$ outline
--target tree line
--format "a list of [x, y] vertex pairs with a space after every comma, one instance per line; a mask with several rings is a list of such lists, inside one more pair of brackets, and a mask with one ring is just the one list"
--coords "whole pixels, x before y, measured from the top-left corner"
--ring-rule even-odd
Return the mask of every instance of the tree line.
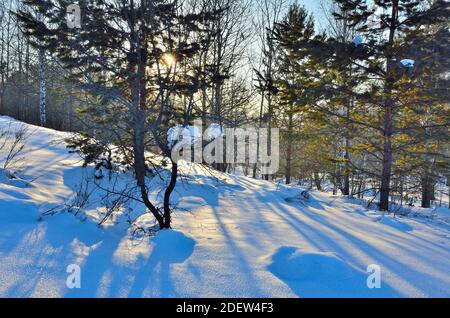
[[[367, 193], [376, 197], [381, 210], [390, 210], [390, 203], [413, 204], [415, 197], [420, 197], [422, 207], [429, 207], [438, 194], [448, 195], [449, 166], [448, 162], [449, 68], [448, 28], [449, 5], [447, 1], [379, 0], [333, 0], [323, 5], [323, 16], [320, 21], [298, 2], [282, 0], [134, 0], [103, 0], [81, 1], [81, 28], [70, 28], [66, 22], [66, 8], [72, 2], [61, 0], [2, 0], [0, 17], [1, 31], [1, 57], [0, 112], [31, 123], [80, 133], [69, 145], [84, 156], [86, 162], [112, 169], [116, 163], [133, 171], [142, 201], [162, 228], [170, 226], [170, 199], [179, 173], [176, 162], [155, 162], [146, 151], [160, 153], [170, 160], [170, 149], [167, 144], [167, 130], [177, 124], [188, 125], [196, 118], [201, 118], [205, 126], [214, 122], [226, 127], [268, 127], [281, 129], [280, 171], [273, 176], [261, 175], [260, 165], [216, 165], [211, 168], [231, 172], [240, 169], [248, 176], [306, 184], [321, 190], [328, 188], [346, 195], [364, 197]], [[162, 207], [150, 201], [146, 177], [161, 167], [168, 167], [168, 180]]]
[[[274, 29], [273, 36], [278, 46], [279, 62], [278, 92], [280, 111], [284, 115], [287, 126], [287, 140], [293, 140], [295, 132], [317, 141], [310, 143], [324, 149], [312, 149], [316, 156], [311, 165], [315, 166], [314, 180], [320, 188], [320, 176], [327, 175], [332, 177], [330, 181], [346, 195], [356, 194], [371, 190], [379, 195], [379, 208], [388, 212], [391, 198], [396, 194], [402, 204], [409, 194], [421, 191], [421, 207], [430, 207], [431, 200], [435, 200], [435, 187], [439, 180], [446, 177], [448, 183], [449, 53], [448, 37], [449, 5], [446, 1], [418, 1], [382, 0], [373, 2], [336, 0], [329, 15], [329, 32], [315, 33], [313, 17], [297, 4], [291, 6], [285, 18]], [[286, 151], [287, 163], [292, 162], [292, 145], [288, 143]], [[286, 164], [286, 180], [290, 178], [292, 165]], [[336, 162], [340, 166], [332, 165], [326, 163]]]

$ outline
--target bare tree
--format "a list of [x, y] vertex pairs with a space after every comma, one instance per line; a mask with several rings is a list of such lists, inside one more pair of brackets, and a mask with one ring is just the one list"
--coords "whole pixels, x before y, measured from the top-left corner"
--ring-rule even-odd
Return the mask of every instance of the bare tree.
[[[268, 138], [269, 142], [271, 138], [271, 130], [273, 119], [273, 108], [274, 96], [277, 90], [275, 86], [276, 70], [276, 45], [273, 35], [276, 25], [280, 20], [287, 4], [287, 0], [258, 0], [258, 15], [254, 22], [254, 28], [258, 30], [259, 46], [260, 55], [258, 59], [257, 65], [254, 69], [256, 77], [256, 87], [261, 95], [261, 99], [259, 109], [259, 114], [258, 127], [262, 128], [265, 120], [269, 131]], [[253, 166], [253, 177], [256, 178], [257, 164]], [[260, 146], [258, 141], [257, 149], [258, 154]], [[263, 178], [268, 179], [267, 175]], [[272, 148], [269, 145], [268, 149]], [[265, 112], [265, 105], [267, 109]]]

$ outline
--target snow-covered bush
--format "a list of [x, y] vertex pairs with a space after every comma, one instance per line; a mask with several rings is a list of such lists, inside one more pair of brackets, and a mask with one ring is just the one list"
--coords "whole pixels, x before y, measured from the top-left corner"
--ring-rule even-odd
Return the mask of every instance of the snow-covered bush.
[[188, 126], [178, 125], [169, 129], [167, 133], [167, 139], [169, 148], [172, 148], [175, 144], [179, 143], [184, 144], [193, 144], [198, 138], [202, 138], [198, 127], [194, 126]]
[[209, 140], [213, 140], [220, 137], [224, 135], [224, 130], [222, 126], [216, 123], [214, 123], [209, 126], [209, 127], [205, 132], [205, 137]]
[[[202, 138], [202, 134], [200, 130], [197, 126], [193, 126], [189, 125], [185, 126], [181, 125], [177, 125], [169, 129], [167, 133], [167, 139], [169, 148], [173, 148], [174, 144], [186, 145], [193, 144], [197, 141]], [[224, 135], [224, 130], [222, 126], [216, 123], [212, 123], [206, 130], [204, 133], [204, 138], [210, 141]]]
[[415, 61], [411, 59], [404, 59], [399, 62], [401, 63], [403, 67], [409, 68], [413, 68], [415, 64]]

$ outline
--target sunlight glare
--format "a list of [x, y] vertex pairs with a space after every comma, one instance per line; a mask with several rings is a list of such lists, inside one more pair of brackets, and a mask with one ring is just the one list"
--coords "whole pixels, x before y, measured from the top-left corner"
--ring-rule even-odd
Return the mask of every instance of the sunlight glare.
[[162, 55], [162, 60], [165, 66], [171, 69], [175, 66], [176, 62], [176, 59], [174, 55], [170, 53], [166, 53]]

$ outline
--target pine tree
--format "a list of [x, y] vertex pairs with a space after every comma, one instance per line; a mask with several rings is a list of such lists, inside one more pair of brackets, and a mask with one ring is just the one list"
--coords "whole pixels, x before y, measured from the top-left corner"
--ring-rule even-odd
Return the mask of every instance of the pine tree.
[[[427, 26], [443, 24], [448, 19], [449, 3], [438, 0], [429, 5], [414, 0], [378, 0], [373, 2], [362, 0], [335, 0], [340, 9], [334, 16], [356, 30], [360, 35], [350, 42], [330, 36], [298, 41], [296, 49], [310, 58], [322, 72], [311, 74], [319, 80], [315, 85], [308, 86], [311, 93], [316, 95], [317, 101], [314, 108], [352, 124], [355, 129], [363, 130], [369, 155], [380, 163], [374, 165], [374, 174], [380, 181], [380, 210], [388, 210], [395, 156], [402, 147], [399, 137], [406, 131], [415, 131], [449, 124], [445, 123], [430, 124], [416, 123], [406, 127], [402, 121], [403, 113], [409, 108], [418, 107], [428, 104], [436, 105], [448, 100], [447, 91], [443, 91], [448, 85], [445, 80], [438, 80], [434, 86], [430, 86], [418, 94], [421, 79], [428, 76], [437, 77], [442, 73], [442, 68], [448, 69], [448, 63], [442, 63], [442, 59], [446, 60], [448, 55], [448, 45], [444, 39], [448, 37], [448, 30], [442, 27], [431, 29]], [[341, 96], [343, 87], [336, 78], [336, 74], [342, 74], [350, 67], [356, 72], [361, 73], [361, 82], [355, 90], [348, 92], [359, 111], [350, 117], [335, 109], [329, 107], [329, 102]], [[415, 58], [413, 50], [419, 46], [428, 48], [430, 58], [419, 57]]]
[[[297, 40], [302, 38], [309, 39], [314, 36], [314, 23], [312, 17], [308, 15], [306, 9], [295, 3], [290, 6], [286, 15], [282, 21], [277, 24], [273, 33], [278, 52], [278, 57], [277, 65], [279, 65], [275, 84], [277, 87], [277, 94], [279, 113], [287, 119], [280, 127], [286, 127], [284, 135], [284, 139], [286, 143], [286, 166], [285, 177], [288, 185], [291, 181], [293, 154], [293, 145], [295, 137], [294, 128], [299, 126], [299, 122], [295, 122], [300, 113], [305, 111], [306, 107], [309, 103], [308, 97], [303, 92], [304, 86], [309, 84], [309, 71], [308, 64], [297, 56], [295, 60], [291, 57], [297, 53], [293, 49]], [[280, 117], [277, 122], [280, 124]]]
[[[209, 18], [214, 16], [216, 12], [194, 11], [186, 12], [179, 1], [159, 0], [131, 0], [116, 2], [100, 0], [80, 1], [82, 27], [72, 29], [65, 23], [66, 8], [72, 1], [60, 0], [25, 0], [25, 6], [39, 12], [43, 20], [37, 19], [27, 10], [21, 10], [17, 14], [30, 40], [35, 46], [44, 48], [57, 57], [69, 73], [68, 78], [87, 94], [92, 103], [82, 110], [89, 115], [90, 130], [85, 133], [89, 137], [94, 134], [99, 143], [95, 146], [81, 146], [89, 142], [90, 138], [81, 139], [79, 146], [88, 152], [86, 156], [91, 159], [103, 154], [109, 144], [114, 145], [120, 159], [132, 167], [140, 193], [140, 199], [154, 216], [161, 229], [171, 227], [170, 197], [175, 187], [178, 174], [178, 165], [172, 158], [166, 135], [169, 125], [180, 118], [174, 103], [177, 96], [192, 96], [199, 88], [195, 69], [187, 61], [199, 50], [201, 37], [193, 38], [192, 34], [201, 35]], [[163, 155], [171, 160], [170, 179], [164, 193], [164, 201], [161, 209], [150, 201], [146, 180], [151, 164], [146, 152], [156, 146]]]

